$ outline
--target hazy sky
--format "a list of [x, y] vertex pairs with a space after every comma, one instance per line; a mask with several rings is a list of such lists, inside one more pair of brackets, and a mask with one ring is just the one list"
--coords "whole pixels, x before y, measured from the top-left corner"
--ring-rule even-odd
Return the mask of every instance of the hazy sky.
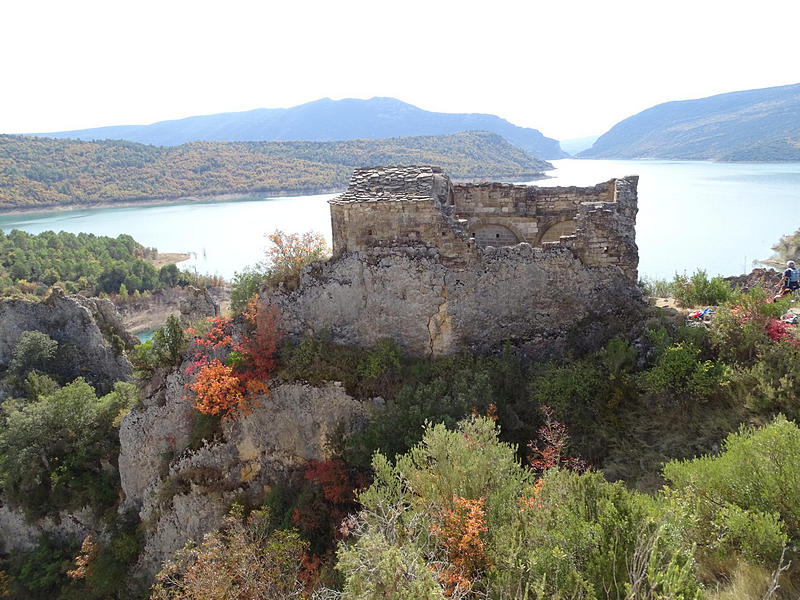
[[283, 0], [279, 2], [142, 0], [64, 1], [0, 0], [0, 52], [3, 84], [0, 90], [0, 133], [57, 131], [106, 125], [147, 123], [193, 115], [271, 107], [287, 107], [321, 98], [392, 96], [431, 111], [492, 113], [559, 139], [602, 133], [619, 120], [660, 102], [738, 90], [800, 82], [800, 1], [637, 0], [483, 1], [477, 3], [405, 0], [368, 2]]

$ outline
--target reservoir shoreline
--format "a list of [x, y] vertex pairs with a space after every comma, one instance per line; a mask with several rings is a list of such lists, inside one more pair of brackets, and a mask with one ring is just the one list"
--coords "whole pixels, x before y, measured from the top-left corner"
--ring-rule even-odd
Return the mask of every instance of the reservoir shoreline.
[[[166, 206], [197, 203], [202, 204], [221, 203], [237, 201], [246, 201], [328, 194], [339, 194], [346, 190], [347, 184], [343, 186], [298, 188], [290, 190], [268, 190], [249, 192], [233, 192], [203, 195], [196, 194], [177, 197], [173, 198], [169, 197], [113, 200], [93, 202], [78, 202], [67, 205], [39, 205], [31, 207], [0, 207], [0, 216], [58, 213], [71, 211], [113, 208], [128, 208]], [[490, 180], [510, 183], [523, 180], [527, 182], [549, 179], [553, 176], [542, 173], [525, 173], [512, 177], [492, 176], [456, 179], [452, 181], [461, 181]]]
[[300, 196], [342, 193], [346, 188], [313, 188], [280, 192], [270, 191], [257, 192], [183, 196], [175, 198], [151, 198], [96, 202], [84, 202], [65, 205], [44, 205], [33, 207], [0, 207], [0, 216], [59, 213], [72, 211], [117, 208], [155, 207], [197, 203], [202, 204], [223, 203], [237, 201], [263, 200], [267, 198], [282, 198]]

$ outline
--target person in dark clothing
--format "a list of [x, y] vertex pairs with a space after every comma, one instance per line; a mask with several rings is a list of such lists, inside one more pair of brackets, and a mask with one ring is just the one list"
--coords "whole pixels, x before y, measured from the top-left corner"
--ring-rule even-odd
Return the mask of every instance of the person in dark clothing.
[[783, 296], [789, 294], [800, 288], [800, 272], [796, 267], [794, 261], [788, 261], [787, 268], [784, 272], [781, 280], [778, 285], [780, 289], [779, 295]]

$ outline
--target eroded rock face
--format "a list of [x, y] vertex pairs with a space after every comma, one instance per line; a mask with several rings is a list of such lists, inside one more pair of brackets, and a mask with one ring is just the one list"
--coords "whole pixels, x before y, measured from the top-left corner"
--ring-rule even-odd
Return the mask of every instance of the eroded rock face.
[[337, 436], [363, 427], [367, 418], [365, 406], [347, 394], [340, 384], [332, 383], [319, 388], [297, 383], [274, 385], [268, 398], [262, 400], [249, 415], [224, 422], [222, 438], [195, 451], [179, 451], [189, 440], [193, 408], [183, 397], [184, 373], [179, 369], [168, 374], [156, 374], [143, 408], [132, 411], [123, 419], [120, 430], [121, 452], [119, 464], [122, 486], [125, 495], [124, 508], [135, 508], [148, 527], [144, 550], [137, 569], [145, 577], [153, 575], [165, 559], [191, 539], [197, 540], [218, 526], [233, 502], [245, 498], [258, 502], [273, 484], [285, 481], [309, 461], [328, 459], [330, 442]]
[[[132, 374], [132, 368], [125, 354], [126, 345], [132, 341], [121, 325], [112, 305], [106, 301], [98, 300], [78, 299], [64, 296], [63, 292], [55, 288], [50, 296], [40, 302], [14, 299], [0, 301], [0, 365], [7, 366], [11, 360], [13, 351], [23, 332], [32, 330], [44, 332], [59, 343], [59, 372], [67, 381], [82, 376], [93, 385], [100, 394], [109, 392], [116, 381], [130, 381]], [[112, 334], [117, 334], [119, 341], [114, 340]]]
[[78, 545], [91, 532], [96, 532], [102, 530], [102, 525], [97, 517], [88, 506], [84, 508], [73, 512], [61, 511], [57, 515], [45, 517], [32, 522], [28, 521], [21, 511], [0, 503], [0, 554], [7, 554], [14, 551], [24, 551], [36, 548], [43, 533], [56, 540]]
[[284, 328], [293, 336], [327, 334], [339, 343], [372, 346], [383, 338], [391, 338], [411, 353], [418, 355], [448, 354], [464, 348], [480, 351], [491, 350], [510, 340], [519, 346], [544, 346], [556, 342], [580, 322], [617, 315], [623, 317], [641, 303], [641, 295], [635, 284], [616, 266], [586, 266], [567, 248], [557, 247], [538, 249], [523, 243], [515, 246], [484, 249], [477, 261], [462, 269], [448, 268], [426, 251], [417, 249], [394, 249], [384, 254], [347, 254], [333, 260], [314, 264], [304, 270], [298, 290], [292, 293], [279, 291], [268, 297], [281, 308]]
[[208, 290], [204, 289], [200, 289], [193, 286], [187, 286], [184, 297], [180, 301], [179, 306], [181, 323], [185, 326], [204, 318], [219, 316], [220, 312], [220, 307]]

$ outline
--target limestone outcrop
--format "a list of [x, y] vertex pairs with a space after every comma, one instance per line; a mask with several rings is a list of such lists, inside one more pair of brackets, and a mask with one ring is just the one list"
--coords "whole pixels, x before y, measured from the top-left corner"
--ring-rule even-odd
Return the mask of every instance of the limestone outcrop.
[[181, 299], [179, 306], [181, 323], [186, 326], [204, 318], [220, 316], [220, 307], [213, 297], [207, 289], [200, 289], [193, 286], [187, 286], [185, 293], [185, 297]]
[[24, 331], [41, 331], [57, 341], [64, 351], [59, 351], [58, 362], [59, 373], [67, 380], [83, 377], [97, 388], [98, 393], [107, 393], [116, 381], [131, 380], [132, 369], [125, 353], [126, 348], [132, 347], [133, 341], [122, 326], [111, 303], [103, 300], [68, 297], [55, 287], [52, 293], [41, 302], [18, 299], [0, 300], [0, 366], [5, 367], [10, 363], [13, 351]]
[[191, 539], [197, 540], [218, 526], [233, 502], [246, 499], [257, 504], [272, 485], [285, 482], [311, 460], [324, 460], [330, 456], [330, 444], [335, 436], [364, 427], [367, 419], [366, 406], [348, 395], [337, 382], [315, 388], [301, 383], [274, 384], [268, 398], [263, 398], [250, 414], [223, 422], [221, 435], [196, 450], [181, 450], [189, 444], [194, 416], [190, 401], [184, 398], [185, 370], [180, 368], [170, 372], [159, 372], [153, 378], [142, 405], [124, 417], [120, 430], [121, 453], [119, 460], [121, 483], [125, 498], [121, 510], [136, 509], [147, 526], [145, 545], [137, 569], [142, 576], [152, 576], [165, 559]]
[[91, 532], [96, 532], [102, 529], [102, 523], [89, 507], [71, 512], [61, 511], [57, 515], [40, 518], [33, 522], [28, 521], [21, 511], [0, 503], [0, 555], [16, 551], [24, 551], [34, 549], [38, 544], [42, 535], [46, 535], [50, 538], [72, 544], [78, 544]]
[[335, 342], [369, 347], [382, 338], [391, 338], [414, 355], [448, 354], [465, 348], [488, 352], [509, 340], [528, 354], [553, 353], [578, 324], [631, 317], [642, 298], [637, 283], [638, 254], [635, 242], [636, 177], [614, 180], [588, 188], [538, 188], [505, 184], [455, 184], [437, 167], [388, 167], [356, 170], [347, 192], [331, 201], [334, 250], [331, 260], [312, 264], [303, 271], [298, 289], [266, 292], [267, 300], [281, 307], [284, 326], [291, 335], [330, 335]]

